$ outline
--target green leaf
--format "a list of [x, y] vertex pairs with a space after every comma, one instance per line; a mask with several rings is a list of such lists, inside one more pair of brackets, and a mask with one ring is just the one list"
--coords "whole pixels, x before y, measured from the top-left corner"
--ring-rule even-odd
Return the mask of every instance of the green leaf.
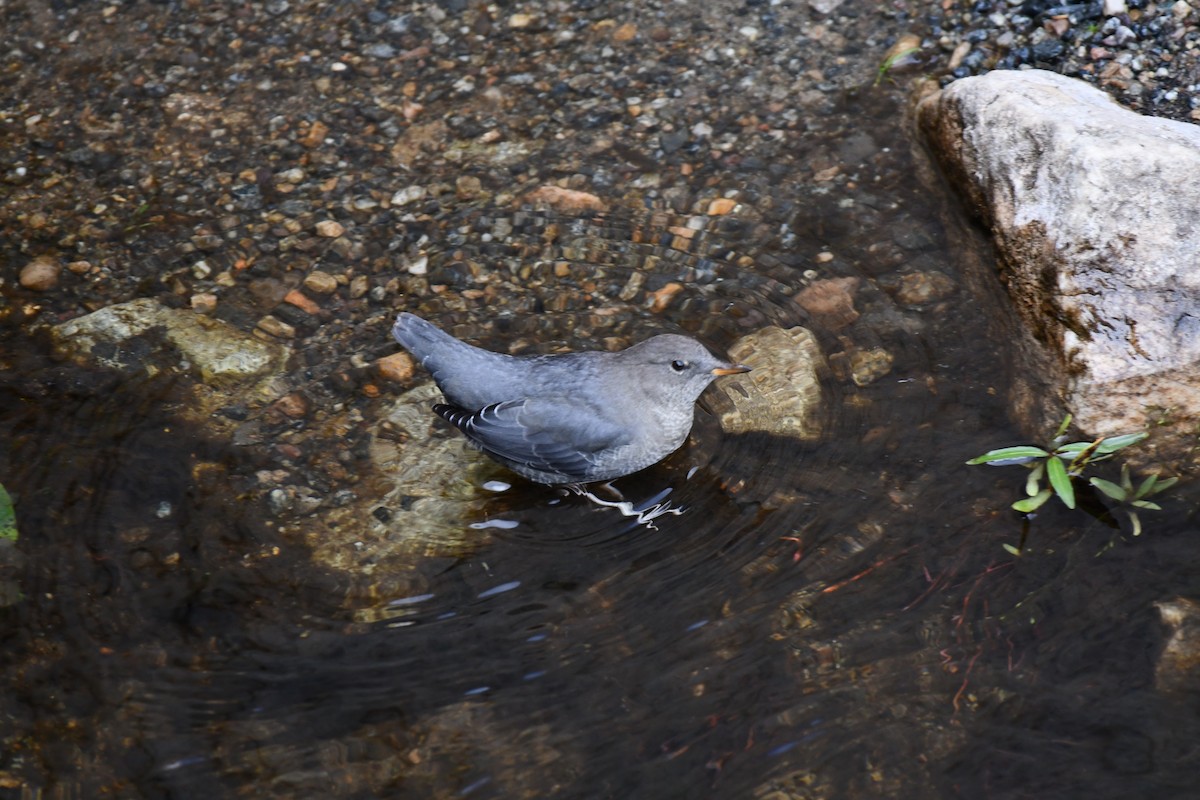
[[1138, 433], [1108, 437], [1102, 440], [1097, 449], [1098, 453], [1109, 454], [1139, 442], [1145, 439], [1149, 436], [1148, 432], [1143, 431]]
[[1040, 481], [1044, 474], [1045, 470], [1045, 462], [1042, 461], [1032, 468], [1026, 483], [1025, 489], [1028, 496], [1035, 496], [1039, 490]]
[[10, 496], [4, 486], [0, 483], [0, 539], [6, 539], [15, 542], [18, 537], [18, 533], [14, 506]]
[[1047, 460], [1047, 475], [1051, 486], [1065, 505], [1070, 509], [1074, 509], [1076, 503], [1074, 489], [1066, 468], [1060, 459], [1055, 458]]
[[1179, 478], [1177, 476], [1165, 479], [1159, 480], [1155, 485], [1152, 491], [1148, 492], [1142, 496], [1148, 496], [1160, 493], [1173, 486], [1178, 482]]
[[1009, 553], [1014, 556], [1020, 557], [1022, 555], [1021, 550], [1016, 547], [1010, 544], [1005, 543], [1001, 546]]
[[1088, 483], [1099, 489], [1099, 491], [1109, 495], [1109, 497], [1115, 500], [1122, 500], [1126, 499], [1126, 491], [1111, 481], [1106, 481], [1101, 477], [1093, 477]]
[[999, 462], [1018, 463], [1039, 458], [1044, 458], [1050, 455], [1047, 451], [1035, 446], [1015, 446], [993, 450], [966, 462], [969, 465]]
[[1145, 500], [1133, 500], [1130, 504], [1136, 507], [1152, 510], [1161, 510], [1161, 506], [1153, 502]]
[[1128, 512], [1133, 528], [1132, 535], [1136, 537], [1140, 535], [1142, 531], [1142, 528], [1140, 520], [1138, 516], [1135, 512]]
[[893, 68], [896, 63], [910, 55], [920, 51], [920, 47], [911, 47], [903, 50], [891, 56], [883, 61], [878, 68], [877, 76], [873, 86], [878, 86], [888, 72]]
[[1094, 477], [1089, 480], [1090, 484], [1112, 499], [1119, 501], [1124, 501], [1127, 496], [1125, 490], [1120, 486], [1110, 481], [1098, 477]]
[[1158, 474], [1151, 474], [1140, 484], [1134, 495], [1133, 496], [1138, 499], [1150, 495], [1158, 479]]
[[1034, 511], [1043, 505], [1053, 494], [1051, 489], [1047, 488], [1042, 490], [1035, 496], [1013, 503], [1011, 507], [1015, 510], [1024, 513], [1029, 513]]
[[1071, 414], [1067, 413], [1058, 428], [1054, 436], [1056, 438], [1063, 436], [1070, 425], [1073, 418]]

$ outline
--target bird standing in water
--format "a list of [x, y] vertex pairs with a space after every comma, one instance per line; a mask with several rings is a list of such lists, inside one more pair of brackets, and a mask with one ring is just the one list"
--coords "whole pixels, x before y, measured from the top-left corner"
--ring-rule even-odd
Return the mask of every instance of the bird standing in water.
[[474, 446], [515, 472], [535, 482], [556, 485], [610, 481], [657, 463], [683, 445], [693, 424], [694, 403], [716, 377], [747, 372], [750, 368], [718, 359], [694, 338], [671, 334], [656, 336], [617, 353], [596, 351], [538, 356], [514, 356], [492, 352], [461, 342], [415, 314], [400, 313], [392, 329], [393, 337], [429, 371], [448, 402], [432, 409], [459, 429]]

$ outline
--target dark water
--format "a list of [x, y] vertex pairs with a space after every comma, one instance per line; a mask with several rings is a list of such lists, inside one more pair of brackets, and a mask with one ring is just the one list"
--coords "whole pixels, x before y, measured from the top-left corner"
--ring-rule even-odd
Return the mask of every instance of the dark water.
[[[1007, 508], [1021, 487], [1020, 469], [966, 468], [962, 461], [992, 447], [1024, 441], [1004, 416], [1003, 389], [1009, 379], [1003, 342], [982, 337], [987, 309], [961, 285], [950, 300], [919, 310], [900, 308], [884, 290], [888, 270], [858, 264], [822, 273], [860, 276], [859, 322], [845, 332], [816, 330], [827, 355], [848, 345], [889, 351], [891, 371], [862, 387], [836, 374], [825, 378], [824, 437], [812, 444], [763, 434], [726, 435], [702, 409], [693, 445], [663, 464], [618, 484], [633, 505], [678, 510], [643, 519], [550, 489], [519, 484], [487, 501], [475, 523], [477, 547], [417, 562], [412, 595], [376, 598], [377, 623], [361, 622], [345, 576], [314, 564], [302, 544], [278, 532], [262, 502], [237, 480], [254, 456], [178, 419], [187, 388], [169, 379], [133, 379], [53, 362], [46, 342], [5, 331], [11, 367], [0, 380], [4, 483], [18, 499], [21, 600], [0, 612], [5, 688], [0, 700], [5, 736], [0, 791], [14, 797], [1066, 797], [1189, 796], [1196, 775], [1196, 703], [1156, 692], [1153, 672], [1166, 635], [1152, 603], [1198, 592], [1192, 505], [1183, 486], [1135, 541], [1105, 516], [1099, 498], [1084, 498], [1092, 513], [1049, 508], [1030, 523]], [[717, 349], [760, 325], [810, 323], [785, 291], [789, 267], [761, 258], [750, 266], [713, 262], [738, 288], [722, 300], [729, 313], [712, 324], [693, 307], [648, 324], [697, 331]], [[914, 206], [917, 190], [892, 187], [896, 199], [881, 219], [922, 226], [924, 263], [953, 275], [956, 267], [930, 209]], [[831, 233], [824, 226], [773, 248], [818, 249]], [[865, 249], [873, 233], [844, 229], [840, 246]], [[1016, 560], [1000, 547], [1027, 537], [1027, 556]], [[835, 197], [811, 215], [836, 221]]]

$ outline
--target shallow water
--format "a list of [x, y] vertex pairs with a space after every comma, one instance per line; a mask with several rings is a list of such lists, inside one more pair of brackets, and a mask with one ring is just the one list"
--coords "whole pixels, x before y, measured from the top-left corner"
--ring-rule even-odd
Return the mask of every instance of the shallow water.
[[[893, 308], [881, 292], [868, 297], [864, 324], [908, 314], [919, 324], [854, 328], [896, 356], [891, 372], [864, 387], [828, 376], [823, 439], [810, 444], [761, 434], [728, 436], [701, 410], [695, 443], [663, 464], [617, 484], [632, 504], [679, 510], [640, 520], [586, 499], [520, 483], [489, 496], [478, 519], [462, 522], [478, 542], [461, 553], [417, 562], [412, 595], [376, 598], [377, 623], [357, 622], [345, 605], [346, 579], [308, 562], [303, 547], [274, 531], [258, 503], [231, 490], [226, 474], [245, 454], [176, 420], [173, 409], [187, 398], [170, 379], [132, 381], [51, 363], [42, 350], [30, 348], [4, 385], [9, 486], [19, 497], [24, 600], [7, 609], [5, 718], [26, 733], [6, 768], [64, 796], [420, 796], [521, 797], [970, 796], [1110, 796], [1184, 790], [1189, 785], [1195, 717], [1153, 691], [1153, 667], [1162, 636], [1151, 602], [1195, 589], [1184, 497], [1148, 522], [1149, 533], [1096, 556], [1117, 532], [1085, 514], [1049, 509], [1030, 525], [1029, 556], [1015, 561], [999, 545], [1019, 540], [1024, 522], [1005, 508], [1021, 482], [1011, 471], [964, 467], [967, 456], [1020, 439], [1004, 422], [997, 355], [971, 339], [970, 303], [946, 303], [936, 316]], [[791, 299], [766, 292], [737, 300], [772, 322], [799, 322]]]

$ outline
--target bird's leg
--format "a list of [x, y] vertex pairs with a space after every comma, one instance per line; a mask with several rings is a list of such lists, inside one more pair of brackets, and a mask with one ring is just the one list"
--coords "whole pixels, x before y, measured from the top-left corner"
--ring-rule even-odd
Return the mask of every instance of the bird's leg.
[[[637, 522], [645, 525], [651, 529], [657, 529], [652, 520], [665, 515], [680, 515], [684, 513], [685, 509], [673, 506], [664, 499], [672, 492], [669, 488], [663, 491], [637, 508], [632, 502], [623, 500], [613, 501], [603, 500], [580, 484], [571, 484], [565, 488], [599, 506], [617, 509], [623, 516], [636, 518]], [[612, 491], [616, 492], [615, 488], [606, 483], [601, 485], [606, 486]]]

